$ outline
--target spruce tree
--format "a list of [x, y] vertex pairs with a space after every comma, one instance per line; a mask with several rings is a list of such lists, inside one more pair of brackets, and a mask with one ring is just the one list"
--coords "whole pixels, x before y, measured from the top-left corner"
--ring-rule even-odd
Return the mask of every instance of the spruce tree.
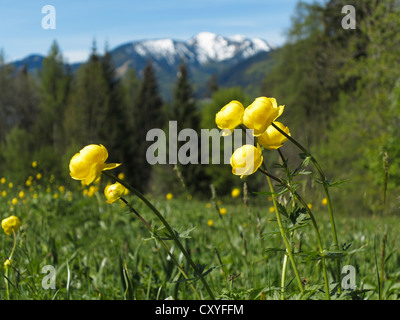
[[14, 96], [13, 94], [14, 90], [14, 81], [12, 75], [14, 73], [14, 69], [12, 65], [5, 63], [4, 53], [1, 49], [0, 54], [0, 143], [5, 141], [7, 135], [11, 128], [10, 118], [12, 113], [12, 108]]
[[146, 152], [151, 143], [145, 140], [147, 133], [150, 129], [157, 128], [163, 128], [164, 121], [163, 110], [163, 102], [158, 92], [158, 86], [152, 65], [150, 61], [148, 61], [143, 71], [143, 75], [140, 86], [138, 90], [132, 114], [132, 118], [131, 125], [129, 129], [129, 138], [131, 142], [127, 148], [126, 152], [130, 161], [126, 164], [127, 174], [130, 179], [137, 188], [142, 191], [146, 191], [149, 185], [149, 181], [152, 167], [146, 160]]
[[[177, 78], [173, 94], [173, 99], [168, 120], [173, 120], [177, 121], [177, 127], [178, 133], [184, 129], [192, 129], [196, 132], [198, 137], [200, 137], [200, 117], [196, 108], [196, 104], [194, 99], [191, 85], [189, 81], [187, 67], [185, 63], [182, 63], [179, 67]], [[205, 175], [204, 170], [200, 163], [200, 152], [197, 153], [197, 164], [190, 164], [183, 165], [178, 163], [178, 168], [188, 193], [191, 194], [200, 191], [200, 189], [208, 189], [208, 182]], [[186, 142], [178, 142], [178, 150], [182, 145]], [[200, 138], [198, 141], [198, 150], [200, 150]]]
[[38, 146], [51, 146], [54, 152], [60, 153], [66, 150], [61, 146], [65, 144], [62, 124], [68, 96], [70, 81], [71, 77], [66, 72], [63, 61], [62, 55], [55, 40], [52, 45], [48, 56], [43, 61], [43, 66], [40, 75], [39, 97], [40, 99], [38, 121], [36, 121], [36, 133]]
[[95, 43], [92, 48], [92, 52], [87, 63], [84, 64], [77, 70], [73, 87], [73, 92], [65, 120], [65, 126], [69, 140], [69, 144], [75, 146], [82, 146], [91, 143], [102, 144], [107, 145], [101, 132], [107, 120], [108, 112], [108, 105], [110, 101], [110, 89], [105, 78], [105, 75], [101, 58], [97, 53]]

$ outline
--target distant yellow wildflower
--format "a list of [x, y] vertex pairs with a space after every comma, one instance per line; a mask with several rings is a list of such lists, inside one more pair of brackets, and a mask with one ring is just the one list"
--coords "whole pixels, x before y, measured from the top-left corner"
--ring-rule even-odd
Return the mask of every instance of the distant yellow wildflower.
[[232, 198], [236, 198], [236, 197], [240, 196], [241, 192], [242, 191], [238, 188], [234, 188], [231, 193]]
[[17, 231], [21, 225], [21, 223], [17, 216], [11, 216], [7, 218], [2, 220], [1, 225], [4, 231], [7, 235], [10, 235]]

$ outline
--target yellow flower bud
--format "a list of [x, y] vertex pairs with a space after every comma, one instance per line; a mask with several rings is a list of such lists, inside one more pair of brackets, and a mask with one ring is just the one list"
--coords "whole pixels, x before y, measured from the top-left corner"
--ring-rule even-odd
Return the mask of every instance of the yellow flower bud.
[[125, 187], [121, 184], [117, 182], [116, 183], [109, 185], [106, 186], [104, 192], [105, 195], [107, 199], [106, 203], [113, 203], [119, 199], [121, 198], [125, 191]]
[[96, 186], [92, 186], [94, 185], [90, 186], [87, 194], [88, 197], [92, 197], [98, 190], [98, 187]]
[[5, 269], [9, 268], [10, 264], [11, 266], [12, 260], [8, 259], [7, 259], [4, 263], [4, 267]]
[[173, 194], [172, 193], [168, 193], [166, 196], [167, 201], [168, 200], [171, 200], [173, 198]]
[[13, 198], [11, 202], [13, 204], [11, 205], [15, 205], [14, 206], [18, 204], [18, 199], [17, 198]]
[[[258, 136], [258, 143], [265, 148], [271, 150], [280, 148], [283, 144], [285, 142], [288, 140], [285, 136], [272, 126], [269, 126], [265, 132], [262, 135]], [[284, 126], [282, 123], [275, 121], [274, 124], [287, 134], [290, 135], [289, 128]]]
[[238, 188], [234, 188], [231, 193], [232, 198], [235, 198], [239, 196], [241, 192], [242, 191]]
[[220, 208], [219, 212], [222, 216], [223, 215], [227, 214], [227, 209], [225, 208]]
[[210, 219], [207, 221], [207, 225], [210, 227], [212, 227], [213, 223], [213, 221], [214, 220]]
[[323, 205], [327, 205], [328, 203], [327, 198], [323, 198], [322, 203]]
[[23, 199], [25, 195], [24, 191], [20, 191], [18, 195], [20, 199]]
[[6, 183], [6, 179], [4, 177], [0, 179], [1, 184], [5, 184]]
[[42, 178], [42, 174], [40, 173], [39, 172], [36, 176], [36, 179], [39, 180]]
[[225, 130], [222, 135], [227, 135], [231, 134], [234, 129], [241, 124], [243, 120], [244, 108], [242, 104], [239, 101], [233, 100], [222, 108], [216, 115], [215, 120], [216, 123], [219, 128]]
[[10, 235], [17, 231], [21, 225], [21, 223], [17, 216], [11, 216], [7, 218], [2, 220], [1, 225], [4, 231], [7, 235]]
[[235, 175], [240, 175], [240, 178], [253, 174], [261, 165], [263, 161], [263, 157], [262, 155], [260, 146], [258, 144], [257, 148], [252, 145], [243, 145], [243, 146], [235, 150], [231, 157], [230, 162], [232, 169], [232, 173]]
[[279, 117], [283, 112], [285, 106], [278, 106], [275, 98], [260, 97], [255, 99], [255, 101], [245, 109], [243, 116], [243, 124], [248, 128], [254, 130], [253, 134], [256, 136], [263, 134], [275, 119]]
[[37, 167], [37, 161], [33, 161], [32, 163], [32, 167], [35, 168]]
[[106, 164], [105, 162], [108, 157], [108, 153], [106, 148], [102, 145], [91, 144], [87, 146], [80, 150], [80, 152], [76, 154], [71, 158], [69, 166], [70, 174], [71, 178], [77, 180], [82, 180], [86, 185], [90, 184], [98, 178], [103, 170], [111, 170], [121, 165], [116, 163]]

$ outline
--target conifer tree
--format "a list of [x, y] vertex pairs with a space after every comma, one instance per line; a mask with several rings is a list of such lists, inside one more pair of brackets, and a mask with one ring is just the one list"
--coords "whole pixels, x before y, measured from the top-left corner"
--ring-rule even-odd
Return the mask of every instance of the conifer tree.
[[64, 143], [63, 125], [62, 124], [67, 101], [71, 77], [66, 72], [63, 61], [62, 55], [56, 42], [54, 41], [50, 49], [49, 55], [43, 61], [43, 65], [40, 77], [39, 97], [40, 101], [38, 118], [41, 121], [36, 121], [36, 134], [38, 142], [38, 146], [51, 146], [53, 150], [58, 153], [65, 151], [62, 147]]
[[[179, 67], [178, 74], [173, 94], [173, 99], [169, 116], [169, 120], [173, 120], [177, 121], [177, 128], [178, 132], [184, 129], [193, 129], [200, 138], [200, 116], [196, 108], [195, 100], [193, 97], [192, 88], [188, 76], [187, 64], [183, 63]], [[200, 152], [197, 153], [198, 164], [190, 164], [184, 165], [178, 164], [184, 184], [190, 194], [198, 191], [201, 189], [208, 189], [208, 185], [204, 170], [200, 163]], [[178, 149], [186, 142], [178, 142]]]
[[14, 69], [12, 65], [5, 63], [4, 53], [1, 49], [0, 54], [0, 142], [4, 142], [7, 134], [9, 131], [11, 126], [10, 119], [12, 112], [13, 89], [13, 85], [14, 85], [12, 76]]
[[65, 127], [68, 133], [69, 145], [82, 146], [90, 143], [94, 143], [107, 145], [101, 132], [107, 118], [107, 112], [110, 99], [110, 89], [105, 78], [105, 75], [101, 58], [94, 43], [92, 48], [92, 52], [87, 63], [80, 66], [76, 73], [73, 88], [73, 94], [68, 109], [67, 115], [65, 119]]
[[143, 75], [140, 86], [138, 90], [132, 114], [132, 121], [129, 130], [129, 139], [131, 139], [131, 143], [126, 151], [130, 160], [126, 165], [127, 170], [127, 174], [136, 187], [141, 191], [145, 191], [149, 185], [149, 181], [152, 167], [146, 160], [146, 152], [151, 143], [145, 140], [147, 133], [150, 129], [157, 128], [163, 128], [164, 123], [163, 108], [163, 102], [158, 92], [158, 86], [152, 65], [150, 61], [148, 61], [143, 71]]

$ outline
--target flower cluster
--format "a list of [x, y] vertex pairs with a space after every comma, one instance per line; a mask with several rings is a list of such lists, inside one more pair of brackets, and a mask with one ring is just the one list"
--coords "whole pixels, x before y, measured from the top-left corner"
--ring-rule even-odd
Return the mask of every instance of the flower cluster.
[[[102, 145], [91, 144], [82, 149], [71, 158], [69, 165], [70, 175], [72, 179], [79, 180], [81, 181], [82, 185], [88, 185], [99, 182], [102, 171], [109, 170], [119, 167], [122, 164], [114, 163], [106, 164], [105, 162], [108, 157], [108, 150]], [[116, 183], [107, 185], [105, 188], [104, 193], [107, 199], [107, 203], [113, 203], [122, 197], [122, 195], [127, 193], [127, 191], [123, 185], [117, 182]], [[99, 190], [97, 186], [90, 186], [90, 188], [84, 190], [89, 197]], [[121, 172], [117, 177], [122, 180], [124, 177]]]
[[260, 167], [263, 161], [261, 146], [268, 150], [279, 149], [288, 138], [275, 128], [275, 125], [286, 134], [290, 135], [289, 128], [279, 122], [275, 121], [283, 112], [284, 106], [278, 106], [277, 102], [275, 98], [259, 97], [245, 109], [239, 101], [233, 100], [222, 108], [216, 115], [215, 120], [218, 127], [223, 130], [222, 135], [230, 135], [236, 127], [243, 125], [252, 131], [254, 136], [257, 137], [257, 146], [247, 144], [235, 150], [230, 160], [233, 174], [242, 176], [241, 178], [252, 174]]

